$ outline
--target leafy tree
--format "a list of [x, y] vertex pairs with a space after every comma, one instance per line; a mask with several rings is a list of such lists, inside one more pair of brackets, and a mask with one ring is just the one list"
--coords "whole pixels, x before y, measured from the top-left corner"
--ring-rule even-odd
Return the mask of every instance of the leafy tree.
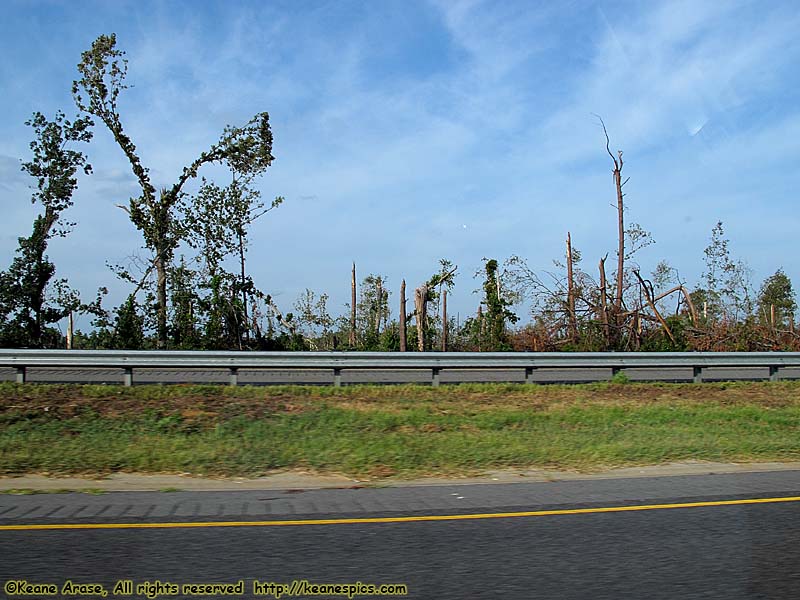
[[510, 350], [506, 328], [506, 322], [516, 323], [518, 318], [509, 308], [513, 303], [503, 294], [497, 272], [499, 263], [493, 259], [488, 259], [484, 265], [485, 279], [483, 287], [484, 293], [484, 299], [482, 303], [486, 308], [482, 315], [486, 325], [480, 324], [485, 334], [486, 350]]
[[[251, 187], [252, 177], [240, 177], [234, 172], [232, 182], [224, 188], [204, 179], [198, 193], [189, 199], [182, 202], [186, 240], [191, 246], [200, 250], [200, 258], [204, 263], [207, 280], [203, 287], [215, 290], [209, 306], [209, 318], [218, 322], [223, 318], [223, 313], [230, 313], [231, 301], [226, 298], [220, 303], [219, 287], [224, 280], [229, 285], [232, 292], [240, 298], [241, 316], [237, 328], [241, 335], [236, 345], [240, 347], [248, 340], [250, 331], [248, 307], [256, 290], [251, 278], [246, 274], [246, 256], [250, 224], [283, 202], [283, 197], [276, 197], [268, 207], [260, 199], [260, 192]], [[224, 258], [235, 254], [239, 267], [237, 274], [227, 273], [224, 268]]]
[[304, 292], [294, 303], [294, 307], [297, 312], [297, 318], [298, 324], [304, 338], [313, 350], [330, 350], [334, 349], [332, 328], [334, 324], [334, 320], [328, 312], [327, 303], [330, 297], [324, 293], [317, 296], [313, 290], [307, 288]]
[[797, 306], [791, 280], [782, 269], [778, 269], [775, 273], [764, 280], [758, 298], [759, 315], [763, 321], [778, 326], [786, 326], [789, 319], [794, 319], [794, 314]]
[[172, 291], [171, 297], [172, 317], [170, 331], [173, 345], [178, 348], [189, 349], [196, 348], [200, 343], [197, 327], [199, 308], [199, 300], [194, 286], [195, 272], [187, 266], [182, 256], [180, 264], [171, 269]]
[[144, 320], [140, 315], [134, 294], [131, 294], [124, 303], [119, 306], [116, 311], [115, 326], [114, 330], [115, 334], [112, 344], [115, 348], [137, 350], [143, 349], [145, 345]]
[[143, 165], [132, 140], [124, 131], [118, 105], [119, 94], [126, 89], [127, 63], [124, 52], [116, 49], [116, 35], [100, 35], [83, 55], [77, 69], [82, 78], [73, 82], [72, 93], [79, 109], [100, 119], [110, 132], [127, 159], [140, 187], [140, 195], [130, 199], [125, 209], [136, 228], [141, 231], [146, 246], [152, 253], [152, 261], [156, 274], [157, 332], [158, 348], [166, 347], [168, 334], [167, 295], [169, 265], [175, 250], [185, 236], [179, 204], [184, 194], [183, 187], [188, 181], [198, 176], [199, 168], [210, 163], [225, 163], [234, 171], [247, 177], [254, 177], [263, 173], [272, 164], [272, 135], [267, 112], [258, 113], [243, 127], [226, 126], [219, 141], [203, 152], [190, 164], [184, 168], [174, 184], [157, 192], [147, 168]]
[[[0, 274], [0, 316], [3, 320], [0, 336], [5, 346], [43, 347], [56, 344], [61, 335], [47, 330], [47, 326], [57, 322], [80, 305], [79, 295], [68, 287], [66, 280], [51, 281], [57, 270], [46, 254], [50, 238], [67, 236], [72, 224], [62, 221], [61, 214], [73, 204], [72, 196], [77, 186], [76, 172], [80, 169], [88, 175], [92, 171], [84, 154], [69, 147], [73, 142], [89, 142], [92, 137], [90, 118], [80, 118], [70, 122], [60, 110], [51, 122], [38, 111], [25, 123], [34, 129], [35, 139], [30, 143], [33, 159], [22, 164], [22, 169], [37, 180], [37, 187], [32, 197], [32, 203], [41, 205], [42, 211], [35, 219], [31, 236], [20, 239], [17, 254], [8, 270]], [[48, 298], [48, 291], [55, 290], [55, 297]]]
[[360, 291], [360, 300], [357, 305], [357, 325], [358, 333], [357, 338], [360, 342], [361, 348], [365, 350], [376, 350], [380, 348], [381, 342], [381, 331], [385, 329], [387, 321], [390, 315], [389, 300], [389, 292], [387, 288], [387, 277], [371, 274], [363, 279]]
[[738, 317], [750, 315], [752, 311], [752, 295], [749, 280], [750, 273], [746, 264], [742, 260], [736, 261], [730, 258], [729, 241], [725, 236], [722, 222], [718, 221], [713, 229], [709, 246], [704, 250], [705, 258], [705, 270], [703, 274], [707, 311], [708, 317], [713, 320], [724, 314], [729, 314], [735, 321]]

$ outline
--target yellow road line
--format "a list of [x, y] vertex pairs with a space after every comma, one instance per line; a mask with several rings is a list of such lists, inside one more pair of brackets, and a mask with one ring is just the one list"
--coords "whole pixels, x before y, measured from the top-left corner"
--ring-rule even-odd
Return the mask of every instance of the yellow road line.
[[349, 518], [291, 520], [253, 521], [178, 522], [124, 523], [77, 523], [0, 525], [0, 531], [66, 530], [109, 529], [194, 528], [235, 527], [260, 527], [376, 523], [392, 523], [469, 520], [589, 514], [692, 508], [800, 502], [800, 496], [793, 497], [761, 498], [666, 504], [637, 505], [514, 512], [446, 515], [432, 515], [389, 517]]

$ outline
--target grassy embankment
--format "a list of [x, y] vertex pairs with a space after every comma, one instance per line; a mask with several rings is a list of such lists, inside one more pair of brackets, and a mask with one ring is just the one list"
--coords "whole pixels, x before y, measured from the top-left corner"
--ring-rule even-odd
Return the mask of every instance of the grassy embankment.
[[612, 384], [527, 386], [521, 385], [399, 386], [299, 387], [142, 386], [130, 388], [107, 386], [0, 384], [0, 474], [44, 473], [173, 472], [227, 475], [260, 475], [276, 469], [298, 468], [371, 477], [477, 473], [485, 469], [509, 467], [545, 467], [587, 470], [615, 466], [659, 463], [679, 460], [752, 461], [800, 459], [800, 382], [773, 383], [675, 384]]

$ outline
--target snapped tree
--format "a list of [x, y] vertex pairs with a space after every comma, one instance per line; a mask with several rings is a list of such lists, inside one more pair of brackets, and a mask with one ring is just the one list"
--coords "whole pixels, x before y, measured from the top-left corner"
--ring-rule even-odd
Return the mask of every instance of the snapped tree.
[[417, 345], [418, 351], [423, 352], [430, 346], [429, 331], [428, 303], [438, 299], [443, 288], [450, 289], [454, 286], [454, 279], [458, 267], [445, 259], [440, 259], [440, 272], [435, 274], [425, 283], [415, 289], [414, 298], [416, 326], [417, 332]]

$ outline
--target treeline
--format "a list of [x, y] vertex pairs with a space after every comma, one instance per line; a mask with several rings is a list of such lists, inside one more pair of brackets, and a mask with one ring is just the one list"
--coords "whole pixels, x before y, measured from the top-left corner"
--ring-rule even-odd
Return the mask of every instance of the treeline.
[[[341, 314], [331, 314], [328, 295], [309, 289], [289, 307], [282, 308], [248, 275], [249, 228], [259, 218], [280, 206], [283, 197], [264, 202], [253, 184], [272, 164], [272, 135], [267, 112], [258, 113], [243, 126], [225, 126], [217, 142], [199, 154], [169, 186], [157, 187], [124, 127], [117, 100], [126, 89], [127, 62], [113, 35], [98, 37], [81, 58], [72, 91], [79, 114], [71, 121], [60, 111], [51, 120], [37, 112], [25, 123], [33, 129], [32, 156], [21, 168], [37, 181], [32, 200], [40, 209], [29, 237], [22, 237], [9, 267], [0, 273], [0, 346], [18, 348], [65, 348], [158, 349], [454, 351], [567, 351], [798, 350], [800, 345], [794, 322], [796, 306], [791, 280], [780, 268], [755, 290], [745, 263], [732, 257], [721, 221], [714, 227], [704, 255], [702, 280], [692, 287], [665, 260], [643, 275], [634, 255], [654, 241], [638, 223], [625, 223], [623, 153], [612, 151], [605, 125], [599, 117], [612, 167], [617, 204], [617, 250], [607, 274], [605, 256], [593, 268], [584, 269], [581, 255], [567, 232], [565, 250], [551, 271], [537, 272], [522, 258], [486, 259], [476, 275], [482, 283], [475, 313], [464, 319], [447, 312], [447, 301], [455, 286], [458, 267], [444, 258], [427, 281], [409, 287], [402, 280], [394, 293], [386, 276], [371, 274], [358, 281], [355, 263], [350, 274], [351, 300]], [[72, 205], [80, 173], [90, 176], [92, 169], [84, 150], [98, 124], [109, 132], [137, 181], [139, 193], [121, 206], [141, 235], [145, 256], [110, 268], [130, 286], [128, 296], [118, 307], [105, 307], [106, 288], [101, 288], [89, 303], [63, 279], [59, 279], [46, 251], [51, 239], [68, 235], [73, 227], [65, 214]], [[224, 185], [206, 177], [203, 168], [212, 164], [224, 165], [230, 174]], [[72, 331], [74, 315], [92, 315], [91, 331]], [[514, 306], [530, 305], [532, 319], [521, 327]], [[65, 333], [57, 326], [67, 319]]]

